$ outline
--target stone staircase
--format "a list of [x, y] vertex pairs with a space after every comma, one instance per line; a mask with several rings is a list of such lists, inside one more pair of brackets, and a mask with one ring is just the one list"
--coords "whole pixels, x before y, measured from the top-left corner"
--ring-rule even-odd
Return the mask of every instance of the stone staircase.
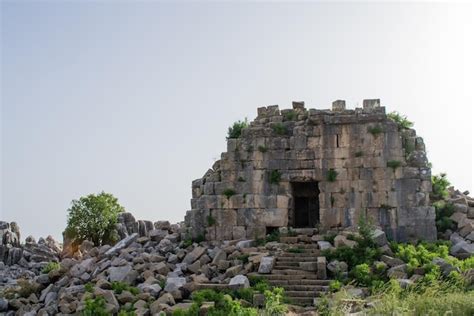
[[253, 275], [265, 278], [271, 286], [281, 287], [285, 289], [285, 295], [288, 299], [290, 304], [305, 306], [313, 306], [315, 298], [319, 297], [324, 293], [328, 292], [330, 280], [326, 280], [326, 264], [320, 260], [320, 267], [324, 266], [324, 271], [318, 271], [318, 258], [320, 254], [317, 244], [299, 243], [291, 243], [288, 250], [276, 255], [276, 260], [271, 274], [263, 274], [253, 273]]

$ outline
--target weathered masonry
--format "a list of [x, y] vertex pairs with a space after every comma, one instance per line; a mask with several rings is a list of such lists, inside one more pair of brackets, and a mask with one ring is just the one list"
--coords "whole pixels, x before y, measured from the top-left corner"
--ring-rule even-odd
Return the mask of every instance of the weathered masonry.
[[363, 108], [345, 109], [345, 101], [340, 100], [333, 102], [332, 110], [305, 109], [303, 102], [293, 102], [293, 109], [279, 110], [278, 106], [259, 107], [257, 118], [242, 130], [241, 137], [227, 140], [227, 150], [206, 174], [192, 183], [192, 210], [187, 212], [186, 223], [193, 237], [203, 236], [208, 240], [226, 240], [248, 238], [260, 238], [278, 227], [316, 227], [323, 231], [356, 226], [361, 215], [371, 217], [391, 238], [401, 241], [419, 239], [436, 240], [435, 211], [429, 204], [429, 193], [431, 189], [431, 173], [426, 156], [423, 139], [417, 136], [415, 130], [401, 128], [385, 114], [385, 108], [380, 106], [380, 100], [363, 100]]

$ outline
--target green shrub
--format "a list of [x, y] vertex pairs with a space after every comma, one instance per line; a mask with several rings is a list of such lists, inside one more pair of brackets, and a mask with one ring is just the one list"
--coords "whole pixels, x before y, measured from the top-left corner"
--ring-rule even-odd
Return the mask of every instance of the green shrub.
[[387, 167], [391, 168], [395, 171], [396, 169], [402, 165], [401, 161], [395, 160], [389, 160], [391, 161], [387, 161]]
[[342, 286], [342, 283], [338, 280], [331, 280], [329, 284], [329, 290], [332, 292], [336, 292], [340, 290]]
[[337, 233], [327, 233], [329, 234], [325, 234], [323, 237], [324, 240], [331, 243], [332, 244], [334, 244], [335, 237], [337, 236]]
[[265, 292], [266, 291], [270, 289], [270, 284], [269, 286], [268, 281], [264, 280], [262, 281], [258, 281], [260, 282], [256, 283], [254, 287], [255, 291], [260, 292], [258, 293], [264, 294]]
[[370, 286], [372, 282], [372, 276], [370, 268], [368, 264], [364, 263], [362, 264], [356, 265], [352, 271], [353, 276], [358, 285], [365, 286]]
[[85, 304], [85, 308], [82, 312], [82, 316], [108, 316], [109, 314], [106, 309], [106, 302], [104, 298], [102, 297], [97, 297], [93, 299], [86, 299]]
[[93, 293], [94, 289], [94, 285], [92, 283], [88, 282], [89, 283], [86, 283], [84, 287], [86, 292]]
[[50, 262], [45, 266], [43, 267], [41, 271], [42, 273], [46, 274], [54, 270], [59, 270], [60, 268], [60, 264], [57, 262]]
[[131, 286], [128, 283], [119, 281], [114, 281], [111, 283], [111, 287], [115, 294], [120, 294], [124, 291], [128, 291], [136, 296], [139, 292], [138, 288]]
[[276, 134], [281, 135], [286, 135], [288, 131], [285, 125], [281, 123], [277, 123], [271, 127]]
[[249, 262], [249, 256], [251, 255], [247, 254], [242, 254], [238, 256], [235, 258], [243, 262], [243, 264], [245, 264]]
[[273, 170], [270, 172], [269, 181], [272, 184], [279, 184], [281, 180], [281, 176], [282, 174], [277, 170]]
[[266, 279], [264, 277], [255, 275], [249, 275], [248, 278], [250, 286], [253, 287], [257, 284], [261, 282], [266, 282]]
[[268, 148], [265, 146], [260, 145], [259, 144], [258, 149], [261, 153], [264, 153], [268, 151]]
[[274, 230], [266, 236], [265, 241], [266, 243], [271, 242], [278, 242], [280, 239], [280, 234], [278, 230]]
[[409, 121], [406, 116], [404, 116], [399, 113], [394, 111], [388, 114], [387, 113], [387, 117], [397, 123], [399, 131], [413, 127], [413, 122]]
[[118, 200], [111, 194], [103, 192], [97, 195], [92, 194], [82, 197], [78, 200], [73, 200], [72, 205], [68, 212], [67, 226], [65, 232], [66, 236], [74, 240], [78, 244], [85, 240], [91, 241], [97, 246], [105, 244], [112, 244], [116, 242], [118, 237], [115, 227], [118, 220], [118, 215], [125, 210], [118, 202]]
[[249, 125], [247, 119], [246, 117], [244, 121], [240, 121], [234, 122], [232, 126], [228, 128], [228, 134], [227, 139], [233, 139], [238, 138], [241, 136], [242, 130], [248, 127]]
[[208, 227], [214, 226], [216, 223], [216, 221], [214, 217], [211, 216], [213, 215], [208, 215], [207, 217], [207, 221]]
[[359, 236], [354, 236], [354, 240], [358, 243], [352, 248], [346, 246], [342, 246], [335, 249], [328, 249], [323, 251], [322, 254], [328, 258], [328, 261], [334, 260], [345, 261], [348, 265], [349, 269], [353, 269], [356, 265], [365, 264], [372, 265], [374, 261], [379, 259], [382, 254], [374, 242], [372, 236], [374, 229], [374, 227], [370, 220], [366, 219], [363, 215], [359, 219]]
[[269, 315], [275, 316], [280, 315], [285, 315], [287, 311], [287, 306], [283, 303], [284, 289], [282, 288], [276, 287], [272, 289], [274, 290], [268, 290], [264, 292], [265, 298], [265, 312]]
[[283, 116], [286, 121], [292, 121], [296, 120], [297, 116], [297, 115], [296, 111], [292, 110], [291, 110], [287, 112], [285, 112]]
[[328, 180], [326, 181], [332, 182], [336, 181], [337, 175], [338, 177], [338, 172], [332, 168], [330, 168], [327, 173], [326, 179]]
[[435, 200], [439, 200], [447, 198], [449, 195], [447, 188], [450, 186], [450, 182], [448, 181], [446, 177], [446, 173], [440, 173], [442, 174], [432, 176], [431, 178], [432, 184], [432, 191], [430, 195], [431, 198]]
[[377, 125], [376, 126], [372, 126], [367, 129], [369, 133], [370, 133], [375, 137], [376, 137], [381, 133], [383, 132], [383, 128], [381, 126]]
[[224, 194], [227, 198], [228, 199], [232, 196], [236, 194], [235, 190], [231, 188], [228, 188], [223, 191], [223, 196]]

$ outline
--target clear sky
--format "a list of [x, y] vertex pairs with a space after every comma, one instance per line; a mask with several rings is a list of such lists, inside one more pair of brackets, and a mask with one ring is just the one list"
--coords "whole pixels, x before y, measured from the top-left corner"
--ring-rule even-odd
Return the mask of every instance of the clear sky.
[[277, 104], [287, 109], [293, 100], [304, 100], [310, 108], [328, 108], [334, 99], [346, 99], [349, 109], [360, 105], [363, 98], [380, 98], [388, 111], [397, 110], [414, 121], [418, 134], [424, 137], [435, 172], [445, 171], [458, 189], [474, 191], [473, 179], [474, 29], [473, 4], [362, 4], [338, 4], [310, 2], [293, 4], [263, 2], [251, 3], [96, 1], [1, 1], [1, 175], [0, 220], [18, 221], [24, 238], [28, 235], [60, 237], [66, 223], [67, 210], [72, 199], [103, 190], [114, 194], [125, 207], [140, 219], [181, 221], [190, 206], [192, 180], [201, 177], [226, 148], [225, 139], [227, 127], [237, 120], [246, 117], [253, 119], [259, 106]]

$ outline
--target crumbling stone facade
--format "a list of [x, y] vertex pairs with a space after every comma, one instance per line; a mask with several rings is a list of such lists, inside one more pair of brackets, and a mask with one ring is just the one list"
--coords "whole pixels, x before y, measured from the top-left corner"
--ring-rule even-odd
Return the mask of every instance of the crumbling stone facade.
[[417, 136], [415, 130], [402, 128], [388, 117], [379, 100], [363, 100], [363, 108], [346, 109], [344, 100], [333, 101], [332, 110], [305, 109], [303, 102], [293, 102], [293, 109], [279, 110], [278, 106], [259, 107], [257, 118], [242, 130], [241, 137], [227, 140], [227, 149], [202, 178], [193, 181], [191, 207], [186, 216], [186, 224], [193, 237], [203, 236], [208, 240], [225, 240], [251, 238], [261, 238], [274, 229], [282, 227], [316, 227], [322, 231], [356, 226], [361, 215], [369, 216], [392, 238], [399, 241], [421, 239], [436, 240], [435, 211], [429, 204], [429, 193], [431, 189], [431, 172], [426, 155], [423, 139]]

